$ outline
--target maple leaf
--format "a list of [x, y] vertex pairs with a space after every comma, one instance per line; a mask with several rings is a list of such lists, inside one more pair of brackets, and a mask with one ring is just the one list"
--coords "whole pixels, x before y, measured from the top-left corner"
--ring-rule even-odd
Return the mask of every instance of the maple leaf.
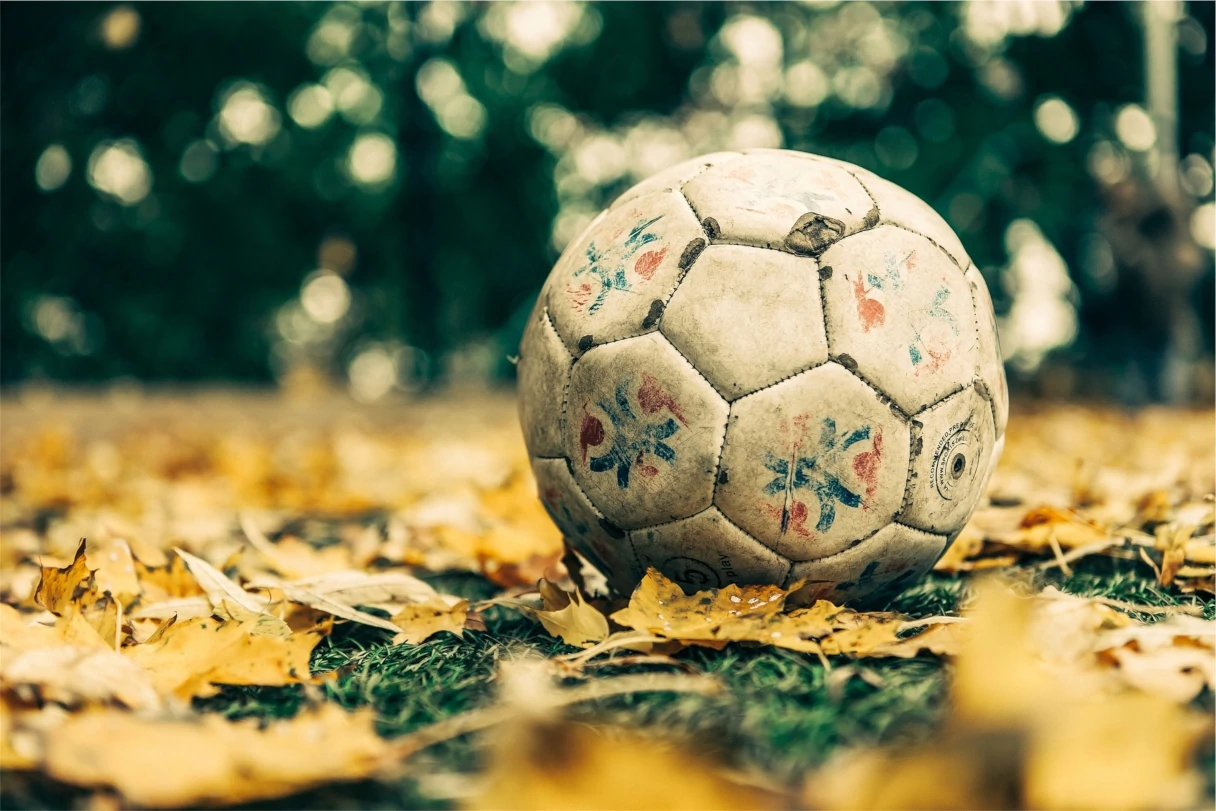
[[[818, 654], [846, 654], [856, 656], [915, 656], [923, 649], [946, 655], [957, 647], [958, 637], [951, 618], [931, 618], [909, 625], [904, 618], [893, 614], [859, 612], [819, 600], [809, 607], [785, 611], [787, 599], [802, 587], [798, 582], [788, 590], [773, 586], [729, 586], [686, 595], [681, 588], [652, 568], [632, 595], [629, 606], [611, 615], [614, 622], [670, 641], [719, 649], [731, 642], [747, 642]], [[914, 626], [928, 629], [915, 636], [901, 638], [900, 633]]]
[[34, 597], [36, 603], [56, 615], [62, 615], [70, 606], [79, 601], [83, 594], [93, 587], [93, 572], [88, 567], [85, 552], [86, 542], [82, 539], [71, 564], [63, 568], [43, 567]]

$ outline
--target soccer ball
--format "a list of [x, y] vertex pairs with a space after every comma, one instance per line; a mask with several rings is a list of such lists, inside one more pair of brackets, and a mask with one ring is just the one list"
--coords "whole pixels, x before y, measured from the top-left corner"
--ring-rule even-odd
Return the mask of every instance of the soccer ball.
[[733, 583], [787, 584], [806, 579], [820, 596], [843, 603], [904, 588], [928, 571], [963, 527], [978, 503], [1003, 445], [1009, 403], [988, 288], [953, 231], [929, 206], [907, 191], [855, 165], [790, 150], [710, 154], [663, 171], [630, 189], [568, 246], [548, 277], [524, 332], [518, 369], [520, 418], [540, 497], [572, 547], [604, 574], [612, 588], [627, 594], [652, 566], [690, 591]]

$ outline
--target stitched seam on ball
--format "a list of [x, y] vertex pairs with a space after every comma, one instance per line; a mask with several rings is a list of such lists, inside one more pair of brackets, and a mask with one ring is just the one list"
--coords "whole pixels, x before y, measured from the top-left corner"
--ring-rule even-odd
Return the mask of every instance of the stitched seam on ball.
[[[998, 424], [995, 406], [995, 399], [996, 395], [988, 385], [981, 372], [981, 364], [983, 360], [980, 353], [980, 319], [978, 313], [979, 307], [975, 287], [967, 277], [967, 271], [964, 271], [964, 277], [968, 282], [968, 287], [970, 291], [973, 305], [973, 319], [976, 335], [976, 364], [974, 378], [983, 382], [989, 395], [987, 399], [992, 416], [995, 437]], [[987, 284], [976, 267], [976, 275], [980, 276], [980, 283]], [[968, 267], [968, 271], [976, 266], [972, 262]], [[998, 363], [1002, 362], [998, 351]]]
[[674, 184], [673, 191], [677, 191], [683, 198], [696, 219], [700, 222], [700, 218], [697, 214], [696, 210], [687, 196], [684, 191], [684, 186], [690, 183], [698, 177], [715, 167], [724, 166], [737, 161], [745, 157], [745, 153], [739, 152], [733, 154], [733, 156], [717, 163], [705, 164], [696, 172], [687, 178]]
[[897, 521], [893, 521], [892, 524], [904, 529], [912, 531], [935, 538], [948, 539], [949, 537], [948, 533], [943, 533], [926, 530], [907, 524]]
[[912, 418], [918, 417], [928, 410], [934, 408], [955, 396], [966, 390], [969, 386], [973, 386], [973, 380], [962, 384], [950, 390], [934, 401], [921, 407], [908, 416]]
[[[687, 268], [682, 269], [678, 268], [678, 275], [674, 284], [669, 292], [661, 299], [663, 303], [663, 311], [656, 320], [653, 327], [621, 337], [598, 343], [594, 343], [589, 349], [582, 353], [583, 355], [598, 347], [603, 346], [632, 338], [640, 337], [654, 333], [661, 333], [661, 328], [663, 317], [666, 311], [667, 306], [686, 277], [696, 262], [695, 258]], [[709, 241], [706, 237], [706, 246], [709, 246]], [[566, 347], [568, 352], [570, 347]], [[581, 356], [575, 356], [576, 359]]]
[[[590, 506], [597, 519], [607, 521], [607, 518], [594, 502], [586, 491], [582, 488], [574, 474], [572, 458], [567, 457], [558, 457], [566, 462], [566, 469], [570, 476], [570, 481]], [[622, 529], [627, 535], [629, 531]]]
[[665, 334], [659, 331], [660, 337], [678, 354], [699, 377], [707, 383], [720, 398], [724, 402], [728, 405], [728, 411], [730, 401], [725, 394], [718, 389], [683, 353]]
[[946, 256], [954, 267], [958, 269], [965, 274], [965, 270], [953, 256], [933, 238], [925, 234], [897, 222], [886, 220], [881, 220], [880, 224], [899, 229], [922, 238], [929, 242]]
[[819, 361], [815, 362], [788, 375], [780, 379], [727, 401], [730, 403], [735, 403], [771, 388], [800, 375], [825, 365], [831, 361], [830, 355], [827, 360]]
[[913, 415], [908, 413], [889, 396], [857, 370], [846, 365], [839, 360], [840, 355], [829, 355], [829, 362], [833, 362], [839, 365], [873, 391], [881, 403], [889, 408], [907, 424]]
[[762, 540], [758, 538], [731, 519], [722, 508], [716, 504], [710, 505], [715, 508], [725, 521], [736, 529], [746, 537], [768, 552], [775, 556], [787, 566], [787, 573], [784, 582], [788, 581], [789, 573], [792, 569], [794, 562], [791, 558], [774, 549]]
[[650, 531], [659, 528], [668, 526], [692, 519], [704, 513], [710, 509], [715, 509], [712, 503], [689, 515], [657, 523], [644, 525], [635, 529], [626, 530], [632, 545], [632, 537], [634, 533]]
[[790, 559], [793, 565], [815, 562], [822, 562], [844, 554], [859, 546], [872, 538], [888, 526], [895, 522], [892, 520], [872, 530], [861, 537], [849, 542], [846, 547], [830, 554], [814, 558], [801, 559], [799, 560]]
[[702, 378], [720, 398], [727, 407], [727, 412], [722, 423], [721, 436], [717, 443], [719, 446], [711, 480], [712, 484], [710, 506], [714, 506], [717, 488], [717, 478], [719, 474], [722, 457], [724, 453], [726, 442], [726, 435], [730, 417], [731, 403], [679, 349], [668, 337], [660, 332], [659, 334], [670, 347], [675, 350], [694, 372]]
[[547, 326], [551, 329], [569, 358], [565, 371], [561, 394], [561, 407], [558, 422], [558, 445], [564, 447], [565, 442], [565, 426], [568, 398], [574, 364], [577, 359], [569, 350], [555, 326], [549, 313], [548, 305], [546, 300], [543, 313]]
[[826, 347], [829, 357], [832, 355], [834, 343], [828, 321], [826, 285], [827, 281], [820, 272], [825, 266], [821, 260], [816, 258], [818, 283], [820, 297], [821, 311]]
[[[893, 517], [892, 521], [898, 523], [898, 519], [907, 512], [913, 495], [913, 487], [917, 477], [915, 469], [916, 463], [925, 452], [923, 434], [924, 424], [912, 418], [909, 422], [909, 443], [908, 466], [906, 473], [904, 492], [898, 509]], [[920, 440], [921, 444], [919, 451], [914, 456], [911, 452], [913, 440]]]
[[850, 170], [845, 169], [859, 184], [870, 198], [879, 216], [876, 223], [865, 230], [870, 230], [881, 225], [890, 225], [926, 239], [945, 254], [954, 266], [963, 270], [957, 259], [932, 238], [911, 228], [884, 217], [881, 206], [861, 177]]

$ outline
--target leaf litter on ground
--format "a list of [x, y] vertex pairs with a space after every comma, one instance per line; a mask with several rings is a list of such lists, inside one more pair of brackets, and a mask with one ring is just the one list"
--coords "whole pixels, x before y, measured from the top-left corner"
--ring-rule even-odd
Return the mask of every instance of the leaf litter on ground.
[[[497, 796], [517, 798], [516, 805], [591, 804], [594, 796], [679, 807], [683, 797], [707, 806], [871, 805], [967, 807], [1025, 797], [1042, 806], [1169, 807], [1195, 799], [1193, 705], [1210, 700], [1213, 683], [1212, 581], [1216, 570], [1211, 413], [1145, 412], [1134, 416], [1074, 408], [1028, 413], [1015, 420], [990, 495], [938, 567], [963, 577], [987, 568], [1022, 574], [1023, 601], [1004, 623], [979, 627], [989, 597], [964, 598], [964, 616], [856, 609], [803, 600], [796, 588], [732, 587], [691, 595], [652, 572], [625, 603], [585, 591], [580, 571], [563, 572], [561, 540], [540, 505], [507, 403], [443, 402], [411, 409], [404, 420], [318, 423], [314, 404], [276, 404], [274, 413], [220, 399], [206, 406], [222, 417], [200, 422], [196, 401], [183, 408], [146, 401], [125, 416], [85, 401], [89, 429], [53, 408], [4, 414], [0, 501], [0, 767], [35, 771], [144, 805], [222, 805], [288, 794], [315, 785], [425, 768], [414, 753], [482, 730], [493, 757], [482, 782], [463, 781], [465, 802], [486, 806]], [[830, 694], [843, 697], [852, 679], [882, 691], [871, 662], [945, 659], [955, 675], [950, 719], [915, 757], [897, 750], [854, 751], [808, 777], [804, 794], [744, 773], [670, 730], [590, 730], [566, 720], [561, 709], [640, 691], [711, 693], [712, 681], [688, 672], [605, 676], [600, 664], [682, 666], [726, 647], [808, 658], [832, 667]], [[311, 671], [321, 647], [361, 626], [366, 645], [469, 645], [499, 608], [522, 610], [577, 653], [554, 648], [548, 663], [517, 671], [507, 665], [530, 644], [512, 646], [500, 669], [501, 700], [411, 731], [395, 745], [374, 736], [369, 713], [339, 714], [317, 684], [342, 675]], [[1098, 559], [1144, 568], [1169, 600], [1077, 596], [1041, 586], [1045, 574], [1071, 572]], [[257, 726], [198, 712], [199, 701], [239, 687], [305, 689], [302, 715]], [[503, 591], [487, 601], [446, 593], [420, 578], [450, 572], [480, 573]], [[168, 785], [159, 766], [141, 774], [134, 762], [165, 745], [201, 754], [180, 769], [181, 785]], [[294, 745], [316, 731], [351, 736], [352, 747], [325, 763]]]

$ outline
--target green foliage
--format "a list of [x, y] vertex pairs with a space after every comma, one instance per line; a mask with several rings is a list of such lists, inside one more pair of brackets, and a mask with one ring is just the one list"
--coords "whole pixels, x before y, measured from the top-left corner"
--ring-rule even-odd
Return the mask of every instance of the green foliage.
[[[924, 197], [948, 218], [992, 283], [1006, 258], [1005, 231], [1018, 218], [1032, 219], [1066, 260], [1079, 287], [1082, 337], [1071, 352], [1074, 362], [1115, 363], [1160, 338], [1155, 320], [1130, 317], [1144, 305], [1094, 275], [1094, 232], [1106, 202], [1089, 170], [1094, 144], [1112, 142], [1118, 106], [1144, 100], [1141, 33], [1134, 5], [1058, 5], [1059, 20], [985, 37], [962, 4], [770, 4], [614, 3], [580, 7], [551, 42], [538, 35], [553, 19], [506, 25], [511, 7], [440, 4], [196, 4], [6, 6], [0, 38], [0, 183], [4, 214], [0, 232], [0, 379], [267, 379], [303, 366], [342, 376], [357, 353], [373, 345], [393, 353], [405, 385], [448, 372], [506, 376], [525, 313], [568, 233], [648, 169], [640, 148], [682, 143], [671, 156], [766, 141], [770, 127], [785, 146], [839, 156], [880, 172]], [[1210, 164], [1213, 143], [1212, 4], [1192, 3], [1180, 31], [1180, 155], [1195, 153]], [[337, 268], [354, 298], [334, 322], [311, 323], [300, 311], [300, 286], [314, 269], [335, 264], [321, 247], [327, 238], [356, 249], [355, 261]], [[1080, 132], [1065, 144], [1052, 143], [1035, 127], [1034, 110], [1046, 96], [1059, 96], [1077, 113]], [[342, 109], [315, 123], [294, 113], [295, 92], [319, 82]], [[591, 169], [576, 147], [597, 134], [625, 146], [625, 167]], [[770, 20], [781, 41], [752, 54], [736, 23], [752, 15]], [[557, 110], [578, 125], [574, 140], [544, 136], [541, 113]], [[107, 186], [126, 185], [128, 200], [105, 191], [97, 165], [115, 139], [122, 147]], [[391, 145], [392, 166], [365, 150], [364, 180], [351, 168], [357, 145]], [[456, 67], [460, 92], [434, 79], [437, 63]], [[225, 107], [242, 87], [267, 107]], [[56, 144], [71, 161], [66, 179], [47, 156]], [[776, 75], [754, 67], [777, 53]], [[259, 135], [260, 113], [278, 121]], [[1003, 289], [994, 285], [999, 310], [1009, 305]], [[148, 171], [146, 191], [129, 174]]]

